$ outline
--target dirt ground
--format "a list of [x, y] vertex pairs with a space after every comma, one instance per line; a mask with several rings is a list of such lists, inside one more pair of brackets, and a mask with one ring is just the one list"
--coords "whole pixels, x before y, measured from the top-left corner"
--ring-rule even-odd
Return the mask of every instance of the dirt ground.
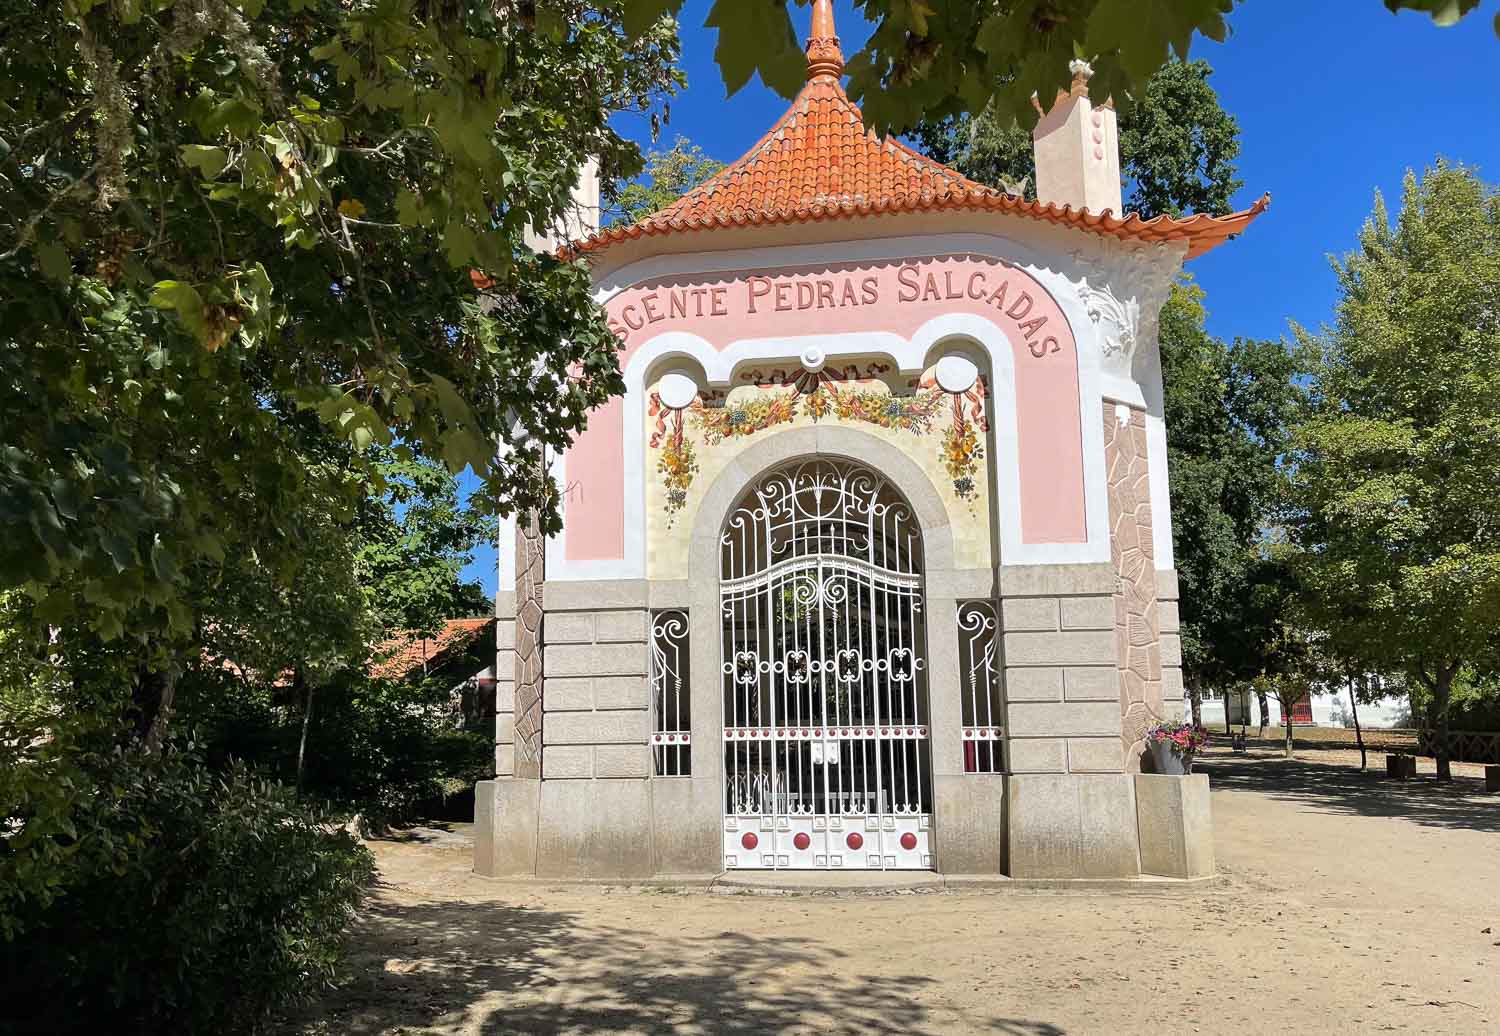
[[1395, 783], [1385, 780], [1383, 755], [1365, 775], [1319, 752], [1289, 763], [1269, 753], [1235, 757], [1216, 750], [1200, 765], [1211, 775], [1220, 879], [1209, 888], [1165, 894], [1023, 890], [781, 895], [504, 884], [474, 877], [462, 829], [425, 840], [373, 842], [383, 879], [357, 926], [346, 984], [280, 1031], [298, 1034], [663, 1033], [998, 1033], [1002, 1034], [1500, 1032], [1500, 795], [1486, 795], [1477, 781]]

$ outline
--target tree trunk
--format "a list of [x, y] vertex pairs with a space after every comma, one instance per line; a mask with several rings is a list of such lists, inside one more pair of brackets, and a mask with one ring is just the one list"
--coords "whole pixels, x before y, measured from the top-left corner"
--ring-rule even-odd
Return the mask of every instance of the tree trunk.
[[1258, 739], [1263, 740], [1268, 722], [1269, 711], [1268, 702], [1268, 697], [1264, 691], [1257, 691], [1257, 701], [1259, 709], [1259, 722]]
[[1289, 759], [1293, 758], [1294, 741], [1293, 728], [1294, 723], [1291, 709], [1288, 702], [1282, 700], [1281, 705], [1283, 713], [1283, 722], [1285, 739], [1284, 748], [1285, 758]]
[[306, 748], [307, 744], [310, 718], [314, 693], [312, 685], [306, 682], [305, 678], [300, 669], [295, 672], [294, 685], [303, 685], [305, 691], [304, 696], [304, 706], [296, 765], [295, 786], [298, 791], [302, 790], [304, 775]]
[[1449, 735], [1449, 705], [1453, 679], [1457, 671], [1457, 665], [1449, 667], [1439, 666], [1436, 671], [1436, 678], [1432, 686], [1433, 696], [1431, 711], [1433, 721], [1430, 725], [1435, 731], [1434, 755], [1436, 760], [1437, 780], [1444, 782], [1452, 780]]
[[170, 668], [164, 671], [148, 670], [139, 673], [132, 691], [132, 698], [135, 711], [135, 733], [147, 754], [156, 754], [164, 744], [169, 727], [175, 691], [176, 673]]
[[1351, 707], [1351, 712], [1356, 733], [1356, 737], [1361, 758], [1361, 771], [1366, 770], [1366, 749], [1363, 739], [1357, 709], [1357, 696], [1355, 690], [1355, 681], [1352, 676], [1347, 678], [1347, 683]]
[[1202, 694], [1201, 686], [1194, 686], [1189, 693], [1191, 719], [1194, 727], [1201, 726], [1201, 716]]

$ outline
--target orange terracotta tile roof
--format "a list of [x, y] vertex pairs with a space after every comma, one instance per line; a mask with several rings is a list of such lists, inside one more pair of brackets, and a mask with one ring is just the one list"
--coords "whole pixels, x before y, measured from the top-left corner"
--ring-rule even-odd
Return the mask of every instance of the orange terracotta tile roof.
[[841, 86], [843, 63], [828, 4], [818, 0], [808, 45], [809, 79], [788, 111], [746, 155], [666, 208], [633, 224], [606, 227], [574, 246], [574, 252], [589, 254], [626, 240], [727, 228], [815, 222], [892, 213], [947, 211], [1003, 212], [1141, 243], [1186, 241], [1188, 259], [1202, 254], [1242, 230], [1270, 204], [1267, 194], [1247, 210], [1220, 217], [1199, 214], [1186, 218], [1124, 216], [1032, 201], [975, 182], [894, 139], [883, 139], [865, 128], [860, 111]]
[[488, 629], [493, 628], [496, 620], [491, 618], [446, 619], [442, 629], [433, 637], [417, 637], [410, 631], [397, 631], [377, 646], [369, 671], [372, 676], [384, 679], [403, 679], [427, 666], [438, 665], [454, 654], [468, 648]]

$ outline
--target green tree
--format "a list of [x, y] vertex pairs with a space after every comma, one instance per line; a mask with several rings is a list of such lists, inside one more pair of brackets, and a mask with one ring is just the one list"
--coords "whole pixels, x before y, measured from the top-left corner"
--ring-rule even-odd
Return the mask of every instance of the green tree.
[[[865, 46], [848, 59], [849, 93], [862, 106], [867, 122], [881, 130], [904, 130], [922, 119], [995, 108], [1007, 123], [1028, 117], [1033, 94], [1045, 99], [1068, 87], [1068, 60], [1080, 55], [1092, 59], [1099, 95], [1126, 101], [1141, 95], [1150, 76], [1174, 56], [1185, 60], [1197, 36], [1224, 43], [1235, 0], [857, 0], [857, 6], [874, 27]], [[802, 86], [805, 64], [787, 0], [715, 0], [706, 23], [718, 29], [717, 59], [730, 94], [755, 76], [788, 98]], [[1452, 24], [1478, 7], [1481, 0], [1382, 0], [1389, 12], [1411, 9], [1428, 13], [1438, 24]], [[663, 12], [679, 13], [684, 0], [628, 0], [627, 15], [641, 26]]]
[[[271, 731], [295, 732], [295, 782], [301, 787], [310, 751], [325, 757], [346, 747], [350, 736], [339, 728], [379, 727], [382, 714], [403, 711], [403, 743], [419, 756], [445, 723], [442, 698], [452, 690], [444, 686], [385, 691], [372, 688], [364, 675], [381, 642], [395, 630], [431, 635], [448, 618], [492, 613], [492, 604], [478, 584], [460, 579], [476, 545], [495, 536], [495, 519], [461, 502], [457, 480], [441, 465], [412, 455], [409, 448], [372, 448], [384, 492], [360, 505], [352, 525], [324, 517], [298, 546], [299, 565], [290, 576], [249, 558], [233, 568], [203, 607], [203, 656], [188, 664], [192, 711], [216, 726], [218, 741], [243, 758], [280, 769], [286, 739]], [[233, 674], [249, 699], [222, 711], [206, 700], [219, 692], [225, 670]], [[331, 722], [313, 722], [319, 710], [331, 712]]]
[[1371, 661], [1408, 672], [1427, 691], [1427, 725], [1437, 730], [1438, 778], [1450, 779], [1447, 734], [1453, 683], [1465, 665], [1494, 672], [1500, 648], [1500, 318], [1500, 193], [1467, 168], [1440, 162], [1419, 178], [1410, 172], [1404, 183], [1401, 213], [1393, 225], [1380, 196], [1354, 250], [1334, 263], [1341, 291], [1334, 325], [1318, 336], [1298, 331], [1316, 361], [1311, 376], [1311, 413], [1296, 431], [1291, 467], [1291, 510], [1289, 518], [1300, 574], [1323, 626], [1354, 629]]
[[[312, 537], [300, 515], [347, 515], [380, 486], [370, 445], [400, 441], [480, 477], [479, 507], [492, 512], [539, 506], [546, 527], [557, 528], [556, 490], [538, 464], [541, 449], [563, 447], [597, 404], [621, 389], [614, 338], [592, 300], [585, 267], [534, 253], [522, 241], [529, 226], [551, 226], [571, 208], [570, 189], [585, 158], [598, 159], [606, 184], [640, 170], [639, 150], [610, 127], [615, 111], [649, 111], [678, 84], [676, 26], [665, 18], [624, 31], [625, 0], [561, 0], [543, 5], [366, 0], [0, 0], [6, 39], [0, 64], [0, 396], [0, 585], [25, 591], [41, 624], [131, 649], [110, 648], [130, 682], [145, 728], [170, 700], [172, 675], [197, 653], [205, 595], [248, 557], [284, 576]], [[476, 267], [492, 282], [480, 300], [468, 275]]]
[[432, 634], [445, 619], [493, 614], [493, 603], [478, 582], [462, 580], [461, 574], [481, 544], [494, 541], [498, 529], [494, 517], [460, 498], [459, 482], [440, 464], [415, 456], [403, 459], [391, 453], [378, 464], [387, 492], [366, 502], [355, 525], [353, 567], [367, 594], [375, 621], [383, 631], [404, 630]]
[[713, 177], [725, 167], [725, 163], [704, 155], [701, 148], [679, 135], [670, 149], [653, 151], [646, 157], [644, 174], [621, 189], [615, 203], [613, 215], [622, 221], [633, 222], [664, 208], [683, 194]]
[[1181, 617], [1184, 674], [1197, 720], [1203, 690], [1226, 692], [1262, 671], [1262, 657], [1282, 620], [1275, 604], [1287, 596], [1269, 592], [1282, 581], [1284, 566], [1264, 542], [1282, 487], [1278, 466], [1301, 397], [1296, 387], [1297, 358], [1279, 342], [1237, 338], [1230, 344], [1205, 332], [1201, 290], [1189, 282], [1177, 286], [1163, 308], [1160, 330], [1173, 525], [1174, 559], [1182, 586]]

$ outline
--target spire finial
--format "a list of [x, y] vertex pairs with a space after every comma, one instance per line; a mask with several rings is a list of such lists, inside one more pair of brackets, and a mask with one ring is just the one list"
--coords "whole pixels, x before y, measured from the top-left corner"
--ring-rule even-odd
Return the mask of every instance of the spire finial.
[[1093, 75], [1093, 70], [1090, 63], [1081, 59], [1073, 59], [1069, 64], [1069, 69], [1072, 75], [1071, 92], [1074, 96], [1086, 96], [1088, 92], [1088, 81]]
[[808, 75], [809, 80], [823, 76], [830, 76], [836, 79], [842, 76], [844, 68], [844, 60], [835, 29], [832, 0], [813, 0], [813, 6], [810, 35], [807, 41]]

